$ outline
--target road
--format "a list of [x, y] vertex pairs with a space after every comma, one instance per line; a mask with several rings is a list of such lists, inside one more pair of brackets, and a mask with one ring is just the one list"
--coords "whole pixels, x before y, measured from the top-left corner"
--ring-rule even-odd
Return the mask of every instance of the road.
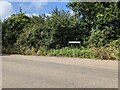
[[5, 55], [7, 56], [2, 56], [2, 80], [2, 87], [5, 88], [118, 88], [118, 63], [117, 61], [103, 60], [105, 61], [100, 60], [96, 60], [82, 59], [76, 58], [56, 57], [52, 57], [36, 56], [32, 56], [12, 55]]

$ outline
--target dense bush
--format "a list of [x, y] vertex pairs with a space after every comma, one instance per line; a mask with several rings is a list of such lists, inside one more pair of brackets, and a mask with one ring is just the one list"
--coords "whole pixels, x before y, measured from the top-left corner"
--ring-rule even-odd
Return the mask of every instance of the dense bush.
[[[70, 12], [66, 12], [63, 10], [59, 11], [57, 7], [51, 12], [51, 16], [47, 16], [44, 14], [37, 16], [27, 17], [20, 9], [20, 13], [11, 15], [9, 18], [5, 19], [2, 23], [2, 32], [3, 48], [3, 52], [6, 53], [24, 54], [27, 55], [40, 55], [61, 56], [78, 57], [85, 58], [89, 58], [110, 59], [119, 59], [120, 53], [120, 11], [119, 2], [86, 2], [88, 3], [82, 2], [71, 2], [67, 4], [67, 8], [68, 7], [73, 10], [74, 14], [75, 15], [71, 15]], [[67, 43], [70, 41], [80, 41], [80, 44], [71, 44]]]
[[3, 47], [4, 48], [12, 48], [15, 43], [16, 43], [17, 39], [22, 32], [25, 25], [29, 23], [30, 22], [30, 18], [23, 13], [21, 12], [17, 14], [12, 14], [11, 17], [8, 18], [3, 21], [2, 26], [2, 39], [3, 43], [2, 41]]
[[118, 50], [120, 50], [120, 38], [118, 38], [118, 39], [113, 41], [106, 45], [106, 47], [108, 47]]

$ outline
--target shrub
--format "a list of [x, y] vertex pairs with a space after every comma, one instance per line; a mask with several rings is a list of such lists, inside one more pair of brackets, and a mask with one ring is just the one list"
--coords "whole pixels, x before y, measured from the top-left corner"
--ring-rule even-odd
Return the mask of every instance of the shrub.
[[26, 26], [29, 22], [30, 24], [30, 18], [29, 17], [24, 14], [26, 13], [21, 13], [21, 12], [17, 14], [12, 14], [9, 18], [5, 19], [2, 24], [2, 41], [3, 39], [2, 45], [7, 48], [8, 47], [9, 49], [9, 47], [13, 48], [13, 46], [16, 42], [16, 41], [19, 36], [21, 32], [22, 34], [22, 31], [25, 25]]
[[105, 46], [107, 47], [114, 48], [112, 49], [120, 50], [120, 38], [116, 39], [118, 40], [114, 40]]
[[92, 49], [95, 54], [95, 58], [102, 59], [113, 60], [117, 60], [118, 59], [117, 52], [115, 49], [114, 51], [109, 48], [92, 48]]
[[48, 55], [51, 56], [62, 56], [75, 57], [88, 58], [94, 58], [94, 52], [91, 52], [93, 51], [89, 49], [85, 49], [73, 48], [63, 48], [61, 49], [56, 49], [58, 50], [53, 49], [48, 52]]
[[48, 49], [44, 47], [40, 47], [37, 52], [36, 55], [44, 55], [42, 56], [47, 55], [48, 51]]

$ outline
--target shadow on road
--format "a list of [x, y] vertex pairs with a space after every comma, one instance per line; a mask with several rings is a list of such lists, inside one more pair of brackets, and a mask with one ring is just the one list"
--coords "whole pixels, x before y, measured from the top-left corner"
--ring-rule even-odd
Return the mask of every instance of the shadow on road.
[[11, 54], [0, 53], [0, 56], [10, 56]]

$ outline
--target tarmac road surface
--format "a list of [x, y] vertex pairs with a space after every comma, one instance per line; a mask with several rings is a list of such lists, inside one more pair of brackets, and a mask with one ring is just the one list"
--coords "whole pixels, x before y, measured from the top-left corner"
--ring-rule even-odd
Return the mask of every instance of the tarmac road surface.
[[102, 60], [93, 60], [76, 58], [56, 57], [52, 57], [36, 56], [32, 56], [14, 55], [6, 55], [2, 56], [2, 87], [5, 88], [118, 88], [118, 61]]

